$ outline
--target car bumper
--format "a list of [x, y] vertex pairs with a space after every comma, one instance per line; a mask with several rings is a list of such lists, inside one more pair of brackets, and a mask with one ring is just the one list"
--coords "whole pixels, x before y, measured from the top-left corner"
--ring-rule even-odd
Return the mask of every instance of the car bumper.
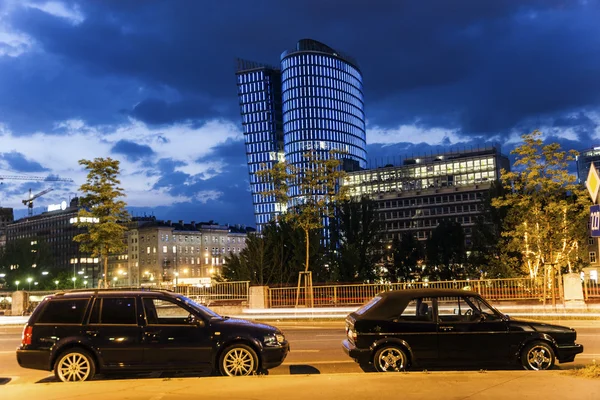
[[576, 355], [583, 352], [583, 346], [580, 344], [575, 344], [573, 345], [564, 345], [558, 346], [557, 350], [557, 358], [561, 363], [574, 361]]
[[269, 369], [274, 368], [282, 364], [286, 357], [290, 349], [289, 342], [285, 342], [279, 347], [267, 347], [263, 348], [262, 354], [262, 367], [265, 369]]
[[371, 362], [371, 353], [370, 349], [359, 349], [352, 343], [347, 339], [342, 342], [342, 347], [345, 353], [352, 358], [359, 364], [367, 364]]
[[17, 350], [16, 355], [18, 364], [24, 368], [44, 370], [51, 370], [50, 361], [50, 352], [43, 350]]

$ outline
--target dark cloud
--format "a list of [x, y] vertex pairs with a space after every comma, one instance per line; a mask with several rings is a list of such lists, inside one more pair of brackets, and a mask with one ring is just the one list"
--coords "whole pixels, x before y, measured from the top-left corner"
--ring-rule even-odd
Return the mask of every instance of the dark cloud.
[[129, 114], [137, 119], [149, 124], [171, 124], [177, 122], [198, 119], [204, 119], [208, 116], [214, 117], [215, 114], [210, 115], [208, 111], [211, 107], [204, 101], [194, 101], [190, 98], [183, 101], [173, 102], [169, 103], [161, 99], [151, 98], [142, 101], [135, 106]]
[[40, 164], [38, 162], [29, 160], [26, 156], [18, 152], [14, 151], [9, 153], [0, 153], [0, 160], [4, 160], [9, 170], [17, 172], [41, 172], [50, 171], [50, 169], [44, 167]]
[[[177, 3], [155, 0], [139, 2], [108, 0], [100, 2], [76, 2], [86, 19], [79, 25], [32, 8], [20, 7], [8, 17], [7, 24], [33, 38], [35, 49], [17, 57], [0, 57], [0, 122], [7, 123], [17, 136], [48, 128], [65, 119], [82, 119], [92, 126], [117, 124], [131, 117], [154, 126], [185, 122], [195, 128], [214, 118], [240, 122], [234, 72], [234, 58], [239, 57], [277, 65], [282, 51], [292, 48], [300, 38], [314, 38], [355, 57], [364, 73], [366, 112], [370, 125], [386, 128], [412, 123], [422, 128], [440, 127], [454, 130], [465, 137], [459, 145], [446, 139], [438, 146], [405, 143], [415, 138], [402, 138], [393, 146], [369, 145], [369, 159], [383, 161], [460, 145], [470, 146], [485, 145], [492, 136], [503, 140], [515, 131], [525, 133], [546, 125], [554, 137], [568, 128], [578, 140], [564, 143], [581, 148], [591, 147], [597, 125], [588, 114], [600, 110], [599, 2], [555, 0], [487, 1], [476, 0], [378, 1], [346, 0], [342, 7], [337, 0], [308, 0], [297, 2], [275, 0]], [[172, 195], [190, 195], [207, 190], [224, 194], [216, 200], [180, 206], [188, 212], [214, 213], [242, 217], [238, 210], [246, 207], [245, 213], [251, 213], [243, 142], [229, 141], [198, 161], [220, 160], [228, 166], [217, 177], [191, 176], [175, 169], [183, 164], [174, 160], [159, 160], [155, 173], [161, 175], [156, 187], [167, 188]], [[116, 145], [114, 151], [155, 168], [151, 149], [126, 141]], [[163, 210], [174, 214], [174, 207]]]
[[144, 158], [154, 155], [154, 152], [151, 147], [146, 145], [142, 145], [126, 140], [120, 140], [112, 147], [111, 152], [117, 154], [121, 154], [125, 156], [128, 160], [134, 162]]

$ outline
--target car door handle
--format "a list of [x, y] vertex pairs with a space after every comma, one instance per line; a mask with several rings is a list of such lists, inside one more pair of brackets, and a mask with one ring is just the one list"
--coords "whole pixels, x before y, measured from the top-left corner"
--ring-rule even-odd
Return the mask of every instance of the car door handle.
[[439, 326], [440, 330], [445, 331], [451, 331], [455, 328], [451, 326]]
[[98, 332], [97, 330], [86, 330], [85, 332], [87, 335], [94, 336], [94, 337], [97, 336]]
[[151, 339], [157, 340], [161, 337], [160, 336], [161, 331], [153, 331], [149, 332], [145, 332], [144, 334], [147, 338], [153, 340]]

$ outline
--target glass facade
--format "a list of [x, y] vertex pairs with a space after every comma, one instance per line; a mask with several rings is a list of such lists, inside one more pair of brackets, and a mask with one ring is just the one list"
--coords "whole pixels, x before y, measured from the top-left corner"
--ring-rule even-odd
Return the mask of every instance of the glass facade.
[[[306, 166], [304, 155], [307, 151], [316, 150], [321, 157], [329, 157], [329, 150], [340, 150], [344, 169], [354, 171], [366, 168], [366, 144], [364, 103], [362, 75], [354, 60], [327, 46], [314, 40], [306, 39], [299, 41], [296, 48], [281, 55], [281, 69], [239, 59], [236, 76], [253, 203], [258, 231], [281, 211], [273, 198], [265, 198], [259, 194], [271, 188], [257, 180], [256, 173], [260, 168], [270, 169], [278, 161], [284, 160], [298, 168], [300, 175]], [[294, 182], [290, 182], [290, 196], [299, 195]]]
[[[321, 157], [329, 157], [329, 150], [340, 150], [344, 168], [355, 170], [363, 169], [366, 165], [366, 144], [364, 103], [362, 75], [354, 61], [323, 44], [312, 40], [301, 40], [295, 50], [284, 52], [281, 57], [282, 101], [285, 160], [295, 166], [301, 173], [306, 168], [304, 154], [308, 151], [320, 152]], [[292, 197], [299, 195], [297, 186], [290, 184], [290, 193]]]
[[471, 246], [472, 229], [482, 212], [482, 202], [493, 182], [499, 179], [501, 169], [510, 170], [509, 159], [494, 147], [486, 149], [436, 155], [405, 160], [403, 165], [380, 168], [349, 173], [344, 183], [348, 186], [351, 196], [368, 196], [375, 200], [382, 225], [383, 239], [390, 241], [395, 237], [401, 238], [402, 233], [411, 232], [418, 240], [427, 240], [442, 219], [450, 219], [460, 223], [465, 233], [465, 245]]
[[577, 157], [577, 170], [578, 182], [584, 184], [588, 176], [591, 163], [595, 163], [594, 164], [597, 170], [600, 170], [600, 147], [595, 147], [595, 148], [583, 151]]
[[281, 74], [278, 69], [246, 61], [239, 61], [237, 77], [238, 96], [239, 100], [249, 173], [249, 179], [256, 221], [258, 229], [271, 220], [277, 211], [277, 205], [273, 198], [265, 198], [259, 194], [271, 188], [260, 182], [256, 174], [261, 168], [270, 169], [277, 160], [283, 158], [283, 136], [281, 110]]

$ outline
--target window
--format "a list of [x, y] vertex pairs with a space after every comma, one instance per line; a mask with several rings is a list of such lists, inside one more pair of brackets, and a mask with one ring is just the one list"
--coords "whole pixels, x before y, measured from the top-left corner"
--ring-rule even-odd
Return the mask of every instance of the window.
[[88, 303], [88, 299], [80, 299], [78, 300], [55, 300], [48, 302], [37, 322], [40, 323], [67, 324], [81, 324]]
[[597, 262], [596, 257], [596, 252], [591, 252], [589, 253], [590, 263], [595, 263]]
[[177, 304], [169, 301], [150, 298], [144, 298], [143, 301], [145, 311], [148, 324], [175, 325], [189, 325], [191, 321], [189, 311]]
[[410, 301], [399, 317], [400, 320], [407, 321], [432, 321], [432, 302], [430, 298], [418, 298]]
[[593, 237], [589, 237], [588, 239], [588, 243], [589, 245], [593, 245], [594, 243], [594, 239]]
[[[97, 299], [94, 305], [90, 319], [90, 323], [129, 325], [137, 325], [137, 318], [135, 298], [104, 298], [102, 299]], [[100, 315], [99, 321], [98, 319], [98, 315]]]

